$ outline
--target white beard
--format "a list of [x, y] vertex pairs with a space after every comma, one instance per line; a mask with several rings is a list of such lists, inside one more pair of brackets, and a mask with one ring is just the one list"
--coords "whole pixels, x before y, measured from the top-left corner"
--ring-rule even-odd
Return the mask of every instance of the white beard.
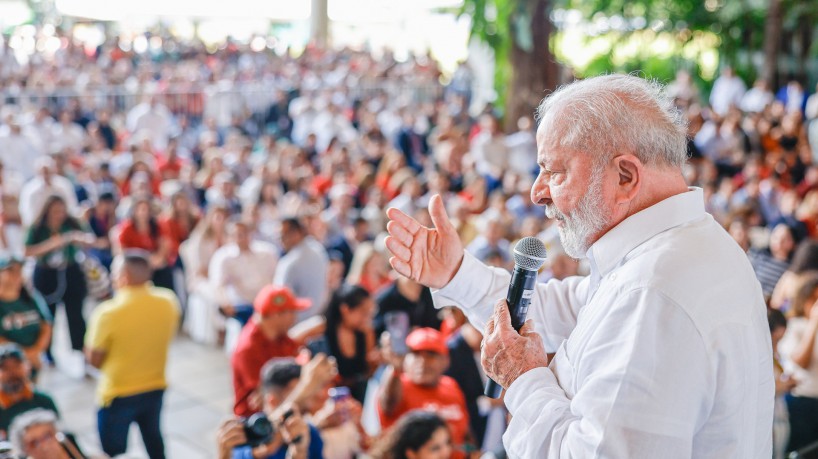
[[603, 209], [602, 190], [602, 174], [594, 171], [588, 190], [579, 202], [575, 210], [569, 215], [563, 214], [553, 205], [547, 205], [545, 213], [548, 218], [560, 220], [564, 223], [558, 227], [561, 242], [566, 254], [573, 258], [578, 259], [584, 258], [591, 244], [590, 238], [604, 228], [608, 222]]

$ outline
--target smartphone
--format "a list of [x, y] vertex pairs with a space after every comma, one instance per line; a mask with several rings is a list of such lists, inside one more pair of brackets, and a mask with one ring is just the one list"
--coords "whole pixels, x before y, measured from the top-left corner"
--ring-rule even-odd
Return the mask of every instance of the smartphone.
[[341, 416], [344, 421], [349, 420], [349, 414], [347, 411], [345, 403], [347, 400], [351, 398], [351, 392], [349, 388], [341, 386], [329, 389], [328, 393], [330, 397], [338, 408], [339, 406], [341, 410]]
[[406, 338], [408, 334], [410, 326], [409, 321], [409, 317], [407, 313], [403, 311], [392, 311], [386, 313], [384, 316], [384, 321], [386, 330], [390, 334], [392, 349], [397, 355], [406, 355], [408, 351], [406, 344]]
[[309, 342], [307, 347], [312, 357], [320, 353], [330, 356], [331, 353], [328, 341], [325, 337], [320, 337]]

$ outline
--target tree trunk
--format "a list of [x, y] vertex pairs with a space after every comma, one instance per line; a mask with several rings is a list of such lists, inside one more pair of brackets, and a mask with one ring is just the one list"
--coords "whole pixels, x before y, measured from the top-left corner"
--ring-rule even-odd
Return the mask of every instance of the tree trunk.
[[764, 65], [762, 73], [762, 77], [768, 82], [770, 88], [774, 90], [779, 87], [778, 74], [778, 55], [780, 47], [783, 21], [782, 4], [782, 0], [769, 0], [769, 5], [765, 25], [764, 58]]
[[[510, 132], [515, 130], [519, 118], [533, 115], [537, 107], [544, 97], [559, 85], [559, 66], [551, 51], [549, 41], [554, 27], [550, 19], [550, 0], [518, 0], [528, 15], [528, 21], [515, 20], [516, 14], [512, 14], [510, 28], [512, 36], [510, 57], [511, 65], [511, 77], [506, 98], [506, 106], [505, 129]], [[518, 40], [519, 33], [529, 33], [531, 37], [530, 46]], [[518, 25], [528, 26], [529, 30], [517, 30]]]

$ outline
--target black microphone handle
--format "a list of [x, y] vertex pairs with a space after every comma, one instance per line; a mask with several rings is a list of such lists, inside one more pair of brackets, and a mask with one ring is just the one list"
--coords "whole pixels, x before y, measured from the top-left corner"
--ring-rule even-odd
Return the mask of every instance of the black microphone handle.
[[[511, 323], [514, 329], [518, 332], [525, 323], [528, 310], [536, 283], [537, 277], [537, 271], [533, 271], [527, 270], [515, 265], [506, 300], [508, 304], [509, 312], [511, 316]], [[503, 389], [501, 385], [489, 378], [485, 387], [484, 394], [488, 397], [495, 399], [499, 398]]]

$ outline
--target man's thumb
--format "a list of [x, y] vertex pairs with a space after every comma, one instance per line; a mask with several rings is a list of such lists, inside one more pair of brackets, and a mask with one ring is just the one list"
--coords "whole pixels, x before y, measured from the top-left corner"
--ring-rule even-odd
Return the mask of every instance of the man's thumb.
[[437, 230], [441, 232], [450, 234], [456, 232], [446, 212], [444, 204], [440, 195], [436, 194], [430, 200], [428, 209], [432, 222]]

